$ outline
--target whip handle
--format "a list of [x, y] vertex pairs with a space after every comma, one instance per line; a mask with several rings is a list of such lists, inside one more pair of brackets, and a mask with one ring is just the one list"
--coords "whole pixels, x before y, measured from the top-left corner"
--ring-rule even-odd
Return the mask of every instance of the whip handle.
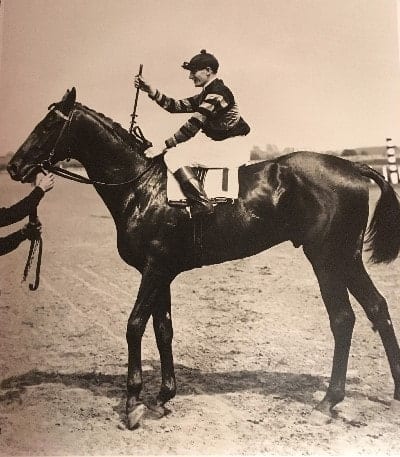
[[[131, 116], [132, 117], [131, 122], [130, 128], [129, 132], [132, 133], [133, 127], [135, 123], [136, 113], [137, 106], [138, 102], [139, 92], [139, 88], [137, 88], [134, 104], [133, 112]], [[142, 75], [143, 65], [144, 64], [140, 64], [139, 69], [139, 76], [141, 76]]]

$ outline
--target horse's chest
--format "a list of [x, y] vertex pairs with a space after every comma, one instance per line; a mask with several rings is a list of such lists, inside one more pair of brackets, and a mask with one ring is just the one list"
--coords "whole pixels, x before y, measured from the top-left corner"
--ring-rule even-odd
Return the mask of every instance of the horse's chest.
[[117, 243], [118, 251], [121, 258], [128, 264], [140, 270], [145, 263], [146, 253], [146, 249], [147, 241], [144, 236], [143, 230], [133, 230], [132, 229], [128, 230], [118, 231]]

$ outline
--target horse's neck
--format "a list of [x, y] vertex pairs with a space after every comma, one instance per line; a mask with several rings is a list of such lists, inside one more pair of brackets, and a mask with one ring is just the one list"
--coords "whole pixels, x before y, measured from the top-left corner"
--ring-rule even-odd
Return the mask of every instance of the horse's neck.
[[134, 150], [134, 147], [129, 145], [122, 137], [103, 121], [101, 117], [90, 111], [78, 110], [71, 128], [71, 136], [75, 139], [72, 150], [72, 154], [85, 168], [90, 178], [97, 181], [110, 182], [120, 182], [128, 180], [131, 175], [140, 173], [140, 170], [146, 167], [147, 160]]
[[144, 176], [139, 180], [134, 179], [141, 176], [150, 165], [150, 161], [137, 152], [119, 135], [110, 128], [104, 125], [90, 112], [78, 111], [71, 133], [75, 140], [72, 156], [82, 164], [91, 180], [112, 184], [133, 181], [129, 184], [121, 186], [106, 186], [100, 185], [94, 186], [108, 208], [116, 222], [121, 219], [121, 215], [132, 205], [133, 201], [138, 202], [143, 199], [148, 200], [149, 195], [154, 191], [154, 186], [144, 183], [150, 177]]

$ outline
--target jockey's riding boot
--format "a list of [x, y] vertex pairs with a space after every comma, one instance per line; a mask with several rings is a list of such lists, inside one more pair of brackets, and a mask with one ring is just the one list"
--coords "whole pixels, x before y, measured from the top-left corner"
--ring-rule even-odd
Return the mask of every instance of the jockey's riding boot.
[[192, 216], [213, 214], [214, 208], [207, 196], [202, 183], [199, 180], [194, 173], [192, 167], [184, 166], [173, 173], [178, 182], [191, 207], [191, 212]]

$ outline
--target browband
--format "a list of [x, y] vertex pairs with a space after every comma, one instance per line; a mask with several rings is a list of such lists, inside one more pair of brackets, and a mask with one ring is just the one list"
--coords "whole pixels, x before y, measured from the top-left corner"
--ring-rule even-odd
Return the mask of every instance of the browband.
[[70, 118], [65, 115], [60, 111], [56, 109], [54, 109], [54, 111], [58, 116], [63, 118], [65, 120], [70, 120], [68, 119]]

